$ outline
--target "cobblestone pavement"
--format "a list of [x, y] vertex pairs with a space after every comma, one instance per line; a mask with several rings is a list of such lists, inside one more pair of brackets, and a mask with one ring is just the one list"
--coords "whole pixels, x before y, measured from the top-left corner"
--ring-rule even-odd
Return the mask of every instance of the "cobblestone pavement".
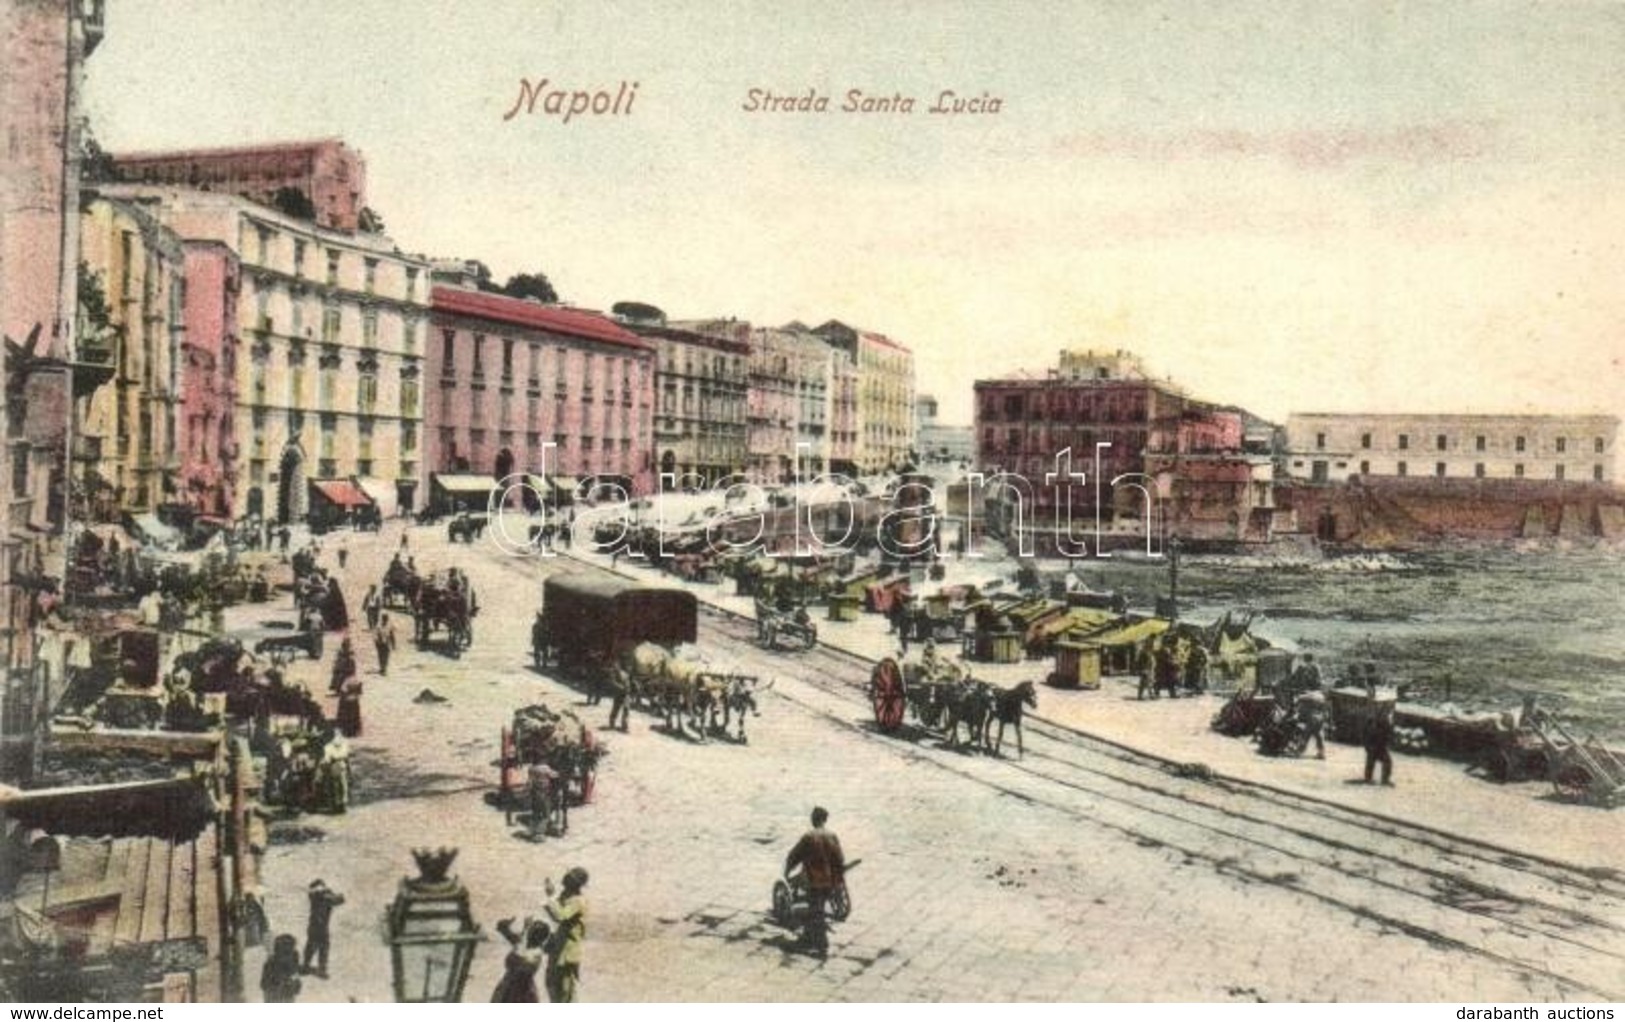
[[[389, 1000], [391, 984], [380, 919], [417, 845], [455, 845], [477, 918], [490, 933], [498, 918], [539, 911], [542, 880], [578, 863], [591, 870], [589, 935], [582, 990], [585, 1000], [1481, 1000], [1621, 997], [1622, 889], [1618, 874], [1528, 873], [1525, 860], [1425, 845], [1413, 832], [1387, 834], [1303, 805], [1257, 801], [1037, 726], [1019, 764], [873, 733], [862, 695], [848, 687], [863, 672], [820, 657], [770, 657], [709, 624], [703, 641], [776, 678], [745, 745], [678, 738], [635, 713], [631, 734], [609, 734], [595, 803], [572, 812], [568, 835], [534, 842], [484, 799], [495, 786], [498, 731], [517, 706], [536, 701], [580, 704], [580, 693], [528, 668], [526, 648], [543, 572], [567, 566], [508, 557], [489, 546], [447, 548], [443, 529], [411, 528], [408, 549], [424, 571], [457, 563], [470, 575], [482, 603], [474, 646], [459, 659], [405, 647], [386, 678], [366, 675], [365, 734], [355, 742], [354, 803], [347, 815], [279, 821], [263, 866], [273, 930], [303, 936], [303, 888], [318, 875], [349, 897], [335, 915], [333, 978], [307, 980], [306, 1000]], [[827, 805], [850, 858], [863, 859], [849, 879], [855, 907], [824, 962], [798, 954], [768, 913], [770, 888], [813, 803]], [[327, 539], [322, 562], [332, 567], [335, 541], [350, 548], [344, 583], [353, 611], [401, 537], [394, 524], [382, 536]], [[500, 940], [479, 950], [465, 999], [483, 1001], [501, 974]], [[325, 692], [326, 662], [296, 666], [315, 691]], [[605, 722], [608, 707], [577, 707], [594, 725]], [[369, 643], [357, 642], [364, 670], [374, 669]], [[428, 688], [446, 702], [414, 702]]]

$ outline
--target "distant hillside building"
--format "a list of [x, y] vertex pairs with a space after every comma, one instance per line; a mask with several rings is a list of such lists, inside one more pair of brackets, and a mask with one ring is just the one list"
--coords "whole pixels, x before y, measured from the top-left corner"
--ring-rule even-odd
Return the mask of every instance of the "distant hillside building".
[[1518, 479], [1569, 482], [1613, 483], [1619, 418], [1599, 415], [1361, 414], [1293, 413], [1287, 420], [1285, 466], [1288, 477], [1312, 483], [1340, 482], [1359, 477], [1462, 479]]
[[335, 138], [246, 146], [121, 153], [110, 155], [121, 181], [148, 184], [165, 184], [238, 195], [273, 206], [278, 192], [288, 187], [300, 191], [311, 203], [317, 225], [334, 230], [355, 231], [360, 227], [360, 213], [366, 205], [365, 164], [362, 155]]

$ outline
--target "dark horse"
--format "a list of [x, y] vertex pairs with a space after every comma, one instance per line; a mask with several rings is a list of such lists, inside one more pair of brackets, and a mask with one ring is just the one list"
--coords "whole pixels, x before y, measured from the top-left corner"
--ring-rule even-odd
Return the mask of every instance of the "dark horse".
[[958, 746], [958, 729], [961, 723], [966, 727], [968, 745], [987, 750], [987, 730], [996, 707], [993, 687], [986, 683], [970, 679], [965, 679], [946, 693], [947, 724], [945, 729], [950, 746]]
[[1018, 750], [1018, 758], [1024, 755], [1022, 736], [1022, 720], [1025, 707], [1037, 708], [1036, 690], [1033, 682], [1025, 681], [1010, 689], [995, 689], [993, 717], [998, 723], [998, 733], [993, 745], [994, 754], [999, 754], [1006, 724], [1014, 724]]

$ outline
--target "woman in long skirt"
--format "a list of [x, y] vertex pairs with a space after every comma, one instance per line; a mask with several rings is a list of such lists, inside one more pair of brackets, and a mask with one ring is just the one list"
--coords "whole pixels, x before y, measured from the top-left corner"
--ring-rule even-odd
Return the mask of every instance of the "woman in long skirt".
[[362, 732], [361, 699], [363, 686], [359, 679], [353, 676], [340, 685], [337, 713], [337, 723], [340, 733], [347, 737], [352, 738], [360, 736]]

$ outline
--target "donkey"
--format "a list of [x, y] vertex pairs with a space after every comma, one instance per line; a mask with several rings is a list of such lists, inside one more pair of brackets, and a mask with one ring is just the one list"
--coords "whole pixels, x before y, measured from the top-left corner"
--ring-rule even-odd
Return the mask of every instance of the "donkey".
[[992, 719], [998, 722], [997, 736], [993, 744], [993, 752], [999, 756], [1006, 724], [1014, 724], [1019, 759], [1024, 756], [1022, 736], [1022, 720], [1025, 707], [1037, 708], [1036, 690], [1033, 681], [1025, 681], [1010, 689], [995, 689]]

